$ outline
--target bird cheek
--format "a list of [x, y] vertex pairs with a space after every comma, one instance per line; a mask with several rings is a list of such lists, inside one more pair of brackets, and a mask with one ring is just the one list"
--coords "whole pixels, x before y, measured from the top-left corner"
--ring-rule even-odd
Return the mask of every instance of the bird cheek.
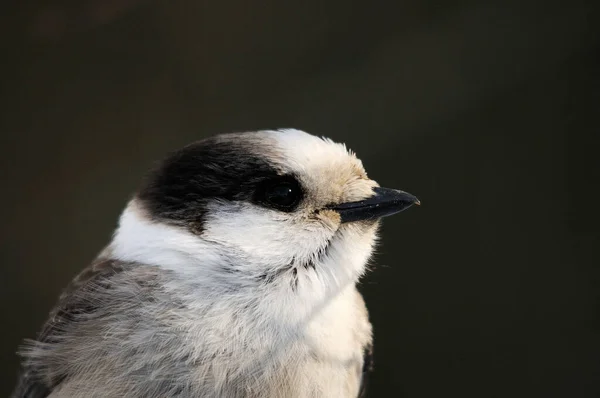
[[339, 213], [335, 211], [327, 209], [323, 209], [315, 212], [315, 217], [325, 226], [330, 229], [334, 230], [338, 228], [341, 223], [341, 218]]

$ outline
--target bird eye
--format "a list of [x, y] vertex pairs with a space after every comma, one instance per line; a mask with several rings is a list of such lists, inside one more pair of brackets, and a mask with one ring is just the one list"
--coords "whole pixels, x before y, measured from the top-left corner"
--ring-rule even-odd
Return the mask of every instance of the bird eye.
[[263, 195], [263, 201], [268, 205], [276, 209], [289, 212], [294, 210], [298, 205], [302, 199], [303, 195], [302, 189], [296, 180], [292, 178], [285, 178], [280, 180], [274, 181], [267, 185]]

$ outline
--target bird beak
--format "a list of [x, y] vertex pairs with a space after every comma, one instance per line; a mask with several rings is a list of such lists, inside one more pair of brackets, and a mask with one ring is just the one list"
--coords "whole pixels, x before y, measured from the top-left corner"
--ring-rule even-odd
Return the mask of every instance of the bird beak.
[[353, 202], [345, 203], [333, 206], [332, 210], [336, 211], [340, 214], [342, 223], [374, 219], [380, 218], [398, 213], [412, 206], [413, 204], [420, 205], [420, 201], [414, 196], [408, 193], [399, 190], [377, 187], [373, 189], [374, 195], [364, 200]]

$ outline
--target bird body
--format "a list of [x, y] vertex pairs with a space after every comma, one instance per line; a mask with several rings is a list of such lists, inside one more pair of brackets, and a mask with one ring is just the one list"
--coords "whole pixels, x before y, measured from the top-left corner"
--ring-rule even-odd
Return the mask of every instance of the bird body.
[[66, 289], [37, 339], [26, 344], [23, 350], [23, 372], [13, 397], [357, 397], [364, 386], [365, 355], [371, 353], [372, 333], [365, 304], [356, 287], [372, 252], [380, 217], [401, 210], [419, 201], [411, 195], [381, 188], [367, 177], [360, 161], [342, 145], [295, 130], [223, 135], [195, 143], [169, 156], [150, 175], [126, 207], [110, 244]]

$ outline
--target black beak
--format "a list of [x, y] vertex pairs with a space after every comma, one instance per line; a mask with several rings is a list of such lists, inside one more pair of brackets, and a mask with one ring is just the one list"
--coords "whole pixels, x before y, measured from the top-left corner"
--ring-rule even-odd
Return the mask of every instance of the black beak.
[[367, 199], [355, 202], [345, 203], [333, 206], [332, 209], [336, 211], [340, 214], [342, 223], [381, 218], [398, 213], [412, 206], [413, 204], [420, 205], [420, 201], [414, 196], [408, 193], [399, 190], [377, 187], [373, 189], [375, 194]]

